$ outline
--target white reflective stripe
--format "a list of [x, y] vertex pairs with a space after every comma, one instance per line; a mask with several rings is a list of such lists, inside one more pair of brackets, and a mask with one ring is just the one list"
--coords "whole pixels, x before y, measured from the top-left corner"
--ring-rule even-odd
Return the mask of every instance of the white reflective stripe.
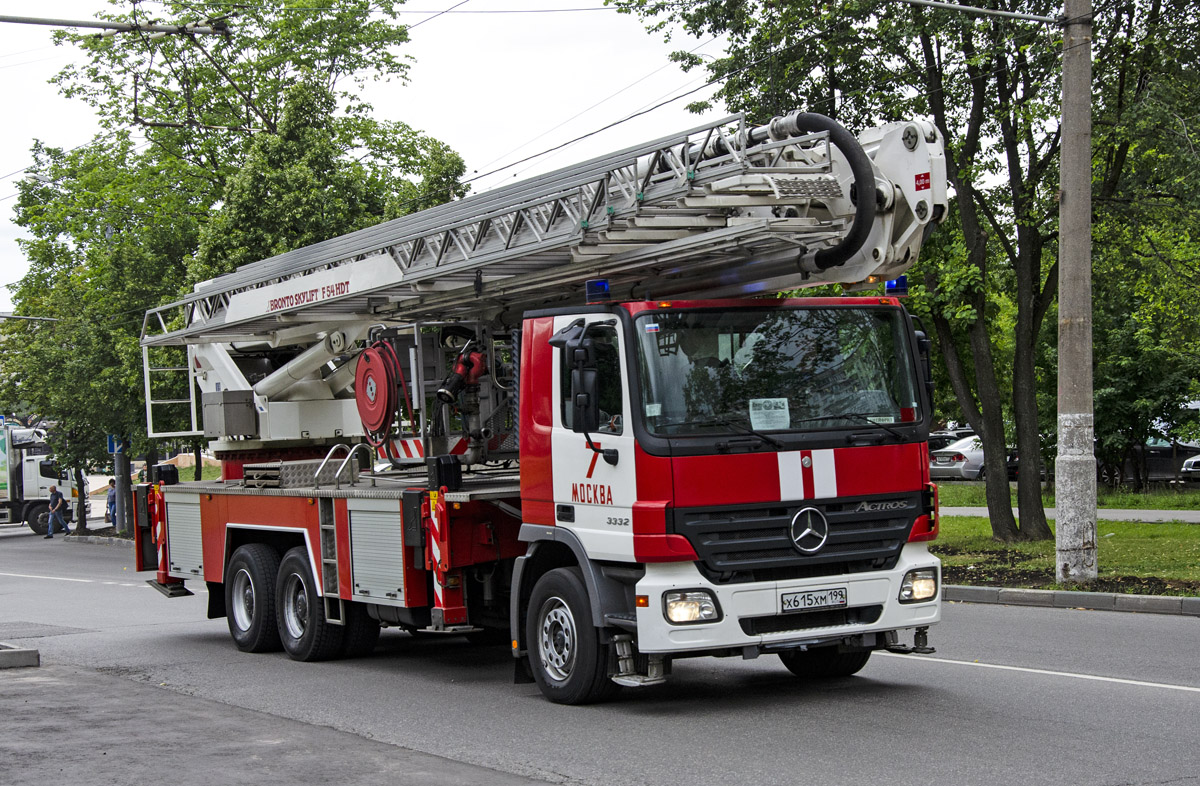
[[780, 500], [803, 499], [807, 497], [804, 491], [801, 451], [777, 452], [778, 462], [778, 469], [780, 492]]
[[833, 449], [812, 451], [812, 465], [814, 485], [812, 497], [821, 499], [837, 497], [837, 490], [836, 473]]

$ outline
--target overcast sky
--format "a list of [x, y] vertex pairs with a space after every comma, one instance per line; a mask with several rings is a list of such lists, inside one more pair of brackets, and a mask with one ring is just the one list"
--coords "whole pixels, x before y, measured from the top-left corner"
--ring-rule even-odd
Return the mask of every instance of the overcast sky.
[[[415, 58], [408, 84], [373, 85], [368, 96], [380, 119], [403, 121], [449, 144], [465, 158], [470, 177], [552, 147], [704, 84], [700, 73], [685, 74], [666, 59], [673, 49], [691, 49], [719, 56], [720, 42], [690, 39], [677, 33], [670, 45], [645, 32], [637, 19], [608, 9], [553, 13], [528, 13], [534, 9], [600, 8], [603, 0], [474, 0], [434, 19], [433, 14], [455, 6], [459, 0], [409, 0], [403, 20], [415, 28], [402, 52]], [[18, 281], [29, 267], [15, 241], [21, 232], [12, 222], [17, 182], [31, 163], [29, 150], [34, 139], [67, 149], [87, 143], [99, 129], [88, 106], [61, 97], [48, 79], [79, 56], [73, 47], [54, 47], [49, 39], [53, 28], [0, 22], [0, 77], [8, 120], [0, 125], [0, 312], [13, 309], [7, 285]], [[724, 113], [718, 111], [701, 118], [686, 112], [685, 105], [712, 92], [706, 89], [568, 148], [476, 183], [475, 192], [688, 128]], [[107, 5], [101, 0], [42, 0], [35, 4], [20, 4], [19, 14], [60, 19], [90, 19]], [[497, 10], [527, 11], [523, 13], [466, 13]]]

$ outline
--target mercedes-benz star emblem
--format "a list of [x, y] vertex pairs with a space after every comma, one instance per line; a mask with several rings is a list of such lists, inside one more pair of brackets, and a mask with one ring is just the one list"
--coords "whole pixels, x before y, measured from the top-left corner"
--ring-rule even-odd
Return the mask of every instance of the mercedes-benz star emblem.
[[793, 518], [790, 527], [790, 536], [796, 549], [804, 553], [812, 554], [824, 547], [829, 535], [829, 523], [821, 511], [812, 507], [802, 508]]

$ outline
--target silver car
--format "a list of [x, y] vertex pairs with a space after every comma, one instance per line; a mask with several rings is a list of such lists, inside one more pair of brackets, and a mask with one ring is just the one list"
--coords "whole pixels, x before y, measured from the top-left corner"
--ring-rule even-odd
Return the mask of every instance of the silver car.
[[984, 454], [981, 441], [977, 436], [968, 436], [930, 453], [930, 476], [932, 480], [977, 480], [984, 478]]
[[1182, 465], [1180, 475], [1185, 480], [1196, 481], [1200, 481], [1200, 454], [1187, 459]]

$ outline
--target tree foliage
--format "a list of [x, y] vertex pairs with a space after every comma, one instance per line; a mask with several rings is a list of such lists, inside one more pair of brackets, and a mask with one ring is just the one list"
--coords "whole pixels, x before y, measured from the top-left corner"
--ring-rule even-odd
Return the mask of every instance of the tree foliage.
[[55, 322], [7, 322], [2, 327], [5, 351], [0, 369], [0, 405], [9, 410], [32, 411], [59, 424], [54, 437], [61, 456], [71, 465], [91, 467], [105, 461], [105, 434], [129, 434], [135, 454], [146, 449], [140, 332], [145, 310], [184, 293], [192, 283], [243, 264], [462, 195], [463, 161], [443, 144], [402, 123], [377, 120], [356, 90], [365, 80], [404, 78], [407, 65], [395, 48], [408, 39], [390, 1], [288, 2], [242, 6], [214, 2], [114, 3], [110, 20], [180, 24], [214, 18], [230, 25], [225, 37], [130, 34], [108, 37], [59, 35], [60, 43], [80, 47], [87, 62], [64, 69], [56, 79], [63, 93], [93, 105], [106, 131], [90, 144], [68, 151], [35, 142], [33, 176], [21, 185], [16, 220], [32, 237], [22, 243], [31, 268], [12, 293], [18, 314], [55, 317]]
[[[958, 408], [983, 439], [988, 471], [988, 497], [994, 536], [1005, 540], [1049, 537], [1035, 473], [1023, 472], [1019, 485], [1020, 525], [1011, 514], [1004, 467], [1007, 442], [1027, 458], [1042, 453], [1047, 384], [1053, 387], [1054, 353], [1046, 350], [1053, 337], [1046, 324], [1056, 293], [1058, 130], [1061, 34], [1057, 27], [875, 0], [842, 0], [817, 7], [779, 0], [733, 3], [717, 0], [616, 0], [616, 5], [649, 19], [651, 28], [668, 32], [676, 24], [694, 34], [721, 35], [728, 41], [727, 55], [710, 62], [684, 52], [673, 56], [686, 67], [702, 67], [724, 82], [717, 96], [729, 109], [746, 111], [756, 122], [797, 108], [829, 114], [853, 129], [914, 116], [931, 117], [945, 140], [954, 201], [945, 231], [927, 246], [920, 265], [909, 275], [920, 280], [915, 307], [933, 323]], [[1097, 7], [1095, 34], [1097, 52], [1122, 54], [1099, 67], [1096, 115], [1111, 118], [1112, 139], [1101, 138], [1095, 149], [1122, 183], [1131, 158], [1120, 151], [1119, 141], [1135, 135], [1131, 96], [1134, 85], [1172, 85], [1181, 71], [1194, 69], [1195, 58], [1168, 59], [1167, 51], [1194, 51], [1197, 25], [1195, 10], [1182, 0], [1131, 0]], [[999, 9], [1053, 17], [1060, 6], [1044, 0], [984, 4]], [[1163, 95], [1163, 111], [1194, 115], [1181, 90], [1173, 100]]]

